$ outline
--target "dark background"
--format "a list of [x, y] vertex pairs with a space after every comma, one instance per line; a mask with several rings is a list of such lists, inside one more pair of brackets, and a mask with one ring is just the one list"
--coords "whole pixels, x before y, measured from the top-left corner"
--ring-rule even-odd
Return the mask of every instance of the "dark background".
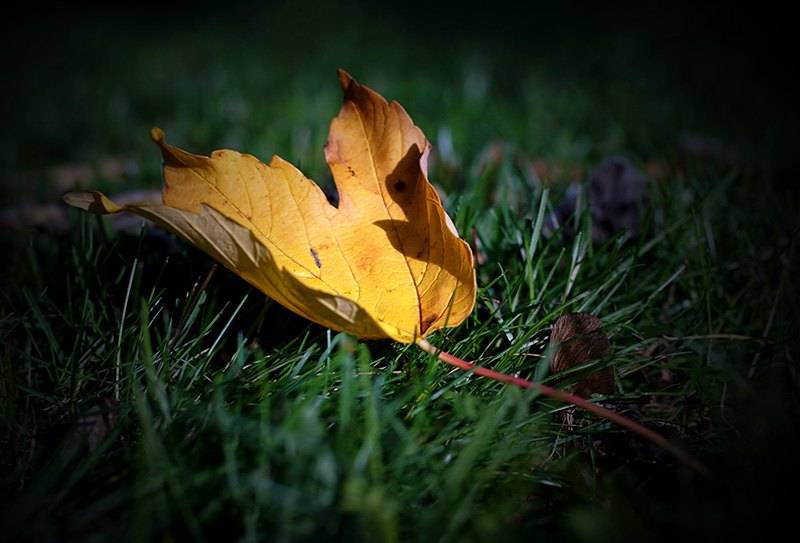
[[[700, 4], [625, 2], [605, 7], [575, 3], [520, 3], [501, 1], [491, 2], [414, 3], [410, 2], [332, 2], [328, 3], [258, 2], [138, 3], [134, 6], [99, 8], [74, 4], [53, 8], [27, 4], [3, 17], [4, 63], [2, 146], [0, 164], [5, 168], [39, 166], [75, 158], [83, 141], [103, 140], [103, 134], [87, 133], [98, 101], [107, 98], [84, 89], [104, 73], [123, 74], [128, 63], [133, 78], [137, 64], [172, 49], [176, 41], [182, 45], [172, 67], [164, 62], [164, 79], [152, 83], [163, 86], [172, 68], [180, 75], [182, 66], [204, 70], [209, 62], [247, 55], [264, 60], [250, 69], [293, 75], [303, 72], [309, 85], [329, 79], [337, 66], [357, 74], [379, 70], [394, 76], [423, 77], [427, 74], [445, 80], [473, 59], [489, 67], [501, 96], [514, 96], [516, 84], [532, 69], [565, 86], [580, 85], [612, 94], [621, 88], [634, 90], [637, 109], [648, 103], [659, 104], [666, 113], [655, 117], [650, 137], [667, 138], [676, 126], [707, 133], [730, 143], [742, 143], [775, 164], [775, 171], [795, 166], [797, 72], [792, 21], [786, 12], [768, 3], [740, 10], [722, 3]], [[155, 88], [151, 112], [144, 108], [138, 113], [152, 122], [160, 115]], [[597, 110], [626, 108], [609, 95], [609, 104], [596, 103]], [[275, 89], [265, 89], [265, 100], [270, 98]]]

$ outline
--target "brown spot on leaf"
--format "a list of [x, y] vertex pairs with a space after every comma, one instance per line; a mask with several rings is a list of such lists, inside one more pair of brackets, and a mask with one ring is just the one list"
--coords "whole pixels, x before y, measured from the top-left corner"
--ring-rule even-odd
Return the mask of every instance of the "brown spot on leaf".
[[420, 323], [420, 335], [424, 335], [436, 319], [438, 317], [435, 315], [428, 315], [423, 317]]
[[407, 186], [406, 182], [402, 180], [396, 180], [394, 184], [394, 189], [398, 192], [403, 192], [406, 190]]

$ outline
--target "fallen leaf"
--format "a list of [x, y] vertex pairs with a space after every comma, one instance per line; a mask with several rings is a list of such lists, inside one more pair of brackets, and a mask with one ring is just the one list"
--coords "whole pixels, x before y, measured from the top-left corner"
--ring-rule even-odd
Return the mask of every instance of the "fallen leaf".
[[[602, 321], [593, 315], [582, 313], [564, 315], [558, 318], [553, 325], [550, 335], [550, 344], [555, 350], [550, 365], [551, 371], [558, 373], [610, 355], [611, 350], [608, 338], [602, 330]], [[614, 373], [610, 367], [604, 367], [592, 373], [574, 386], [575, 394], [582, 397], [589, 397], [592, 393], [609, 394], [614, 392]]]
[[107, 397], [102, 399], [101, 403], [95, 406], [78, 419], [78, 432], [85, 437], [88, 446], [90, 451], [94, 451], [98, 446], [114, 428], [119, 414], [119, 402], [112, 398]]
[[209, 157], [192, 154], [166, 143], [162, 130], [154, 129], [151, 136], [161, 149], [164, 161], [163, 203], [134, 203], [119, 205], [98, 192], [67, 193], [66, 203], [95, 213], [106, 214], [128, 211], [151, 220], [193, 243], [279, 303], [314, 322], [364, 338], [389, 338], [408, 344], [440, 328], [457, 326], [471, 313], [475, 299], [475, 277], [470, 246], [459, 237], [426, 173], [430, 144], [399, 103], [388, 101], [341, 70], [339, 76], [345, 103], [331, 125], [325, 152], [339, 195], [338, 208], [330, 204], [320, 188], [289, 163], [276, 156], [266, 165], [253, 156], [230, 150], [217, 150]]
[[[639, 231], [640, 211], [647, 203], [647, 177], [638, 171], [630, 160], [624, 157], [611, 156], [605, 159], [591, 172], [588, 187], [588, 196], [591, 210], [592, 238], [594, 242], [603, 243], [619, 232], [625, 232], [631, 235], [637, 235]], [[569, 224], [579, 204], [582, 187], [576, 182], [569, 186], [562, 202], [556, 207], [556, 217], [559, 224]], [[553, 230], [554, 225], [547, 225]]]
[[635, 236], [639, 231], [640, 213], [647, 200], [647, 177], [637, 170], [631, 161], [624, 157], [609, 157], [594, 169], [591, 175], [590, 186], [591, 218], [593, 226], [592, 235], [595, 241], [604, 242], [616, 233], [625, 231]]

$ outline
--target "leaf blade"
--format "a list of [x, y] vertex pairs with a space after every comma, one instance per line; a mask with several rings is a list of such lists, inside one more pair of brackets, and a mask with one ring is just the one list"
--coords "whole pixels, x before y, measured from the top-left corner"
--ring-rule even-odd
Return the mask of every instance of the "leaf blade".
[[164, 180], [163, 204], [138, 204], [119, 206], [99, 192], [72, 193], [64, 197], [67, 203], [88, 211], [104, 214], [128, 211], [151, 220], [193, 243], [276, 301], [314, 322], [364, 338], [388, 337], [407, 344], [440, 328], [459, 325], [471, 312], [475, 301], [475, 278], [469, 246], [459, 237], [427, 176], [428, 141], [399, 103], [389, 102], [342, 71], [338, 72], [345, 96], [340, 112], [332, 122], [325, 154], [340, 195], [338, 208], [331, 205], [320, 188], [291, 164], [276, 156], [267, 164], [250, 155], [230, 150], [216, 150], [209, 156], [195, 155], [167, 143], [163, 131], [155, 128], [150, 135], [162, 152]]

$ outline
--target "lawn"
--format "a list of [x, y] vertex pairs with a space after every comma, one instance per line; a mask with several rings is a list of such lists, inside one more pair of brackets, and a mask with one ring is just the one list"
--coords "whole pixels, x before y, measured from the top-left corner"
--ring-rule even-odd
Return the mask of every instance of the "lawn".
[[[10, 41], [3, 54], [13, 78], [5, 85], [0, 150], [0, 244], [4, 254], [0, 284], [0, 540], [331, 540], [400, 541], [736, 539], [765, 533], [792, 519], [782, 494], [799, 483], [794, 463], [800, 439], [797, 358], [798, 197], [793, 87], [783, 83], [783, 51], [756, 42], [743, 17], [709, 8], [668, 12], [646, 7], [610, 12], [569, 7], [520, 10], [500, 4], [489, 14], [469, 2], [459, 6], [327, 6], [257, 5], [140, 8], [134, 11], [68, 12], [8, 21]], [[388, 98], [400, 101], [434, 146], [430, 174], [452, 219], [475, 253], [478, 294], [474, 312], [461, 326], [432, 334], [430, 343], [484, 366], [565, 389], [600, 371], [611, 371], [614, 386], [592, 399], [667, 437], [708, 466], [711, 475], [700, 475], [663, 450], [616, 426], [540, 395], [452, 369], [413, 345], [359, 339], [311, 324], [274, 303], [197, 249], [138, 220], [97, 218], [62, 204], [64, 191], [92, 188], [114, 195], [161, 188], [160, 155], [148, 137], [151, 126], [162, 126], [172, 143], [199, 154], [230, 147], [267, 160], [277, 153], [328, 189], [333, 185], [321, 150], [342, 99], [334, 70], [341, 67]], [[601, 318], [610, 352], [564, 374], [550, 371], [546, 336], [558, 316], [581, 312]], [[623, 206], [615, 192], [602, 212], [588, 200], [609, 157], [625, 157], [624, 174], [645, 180], [646, 197]]]

